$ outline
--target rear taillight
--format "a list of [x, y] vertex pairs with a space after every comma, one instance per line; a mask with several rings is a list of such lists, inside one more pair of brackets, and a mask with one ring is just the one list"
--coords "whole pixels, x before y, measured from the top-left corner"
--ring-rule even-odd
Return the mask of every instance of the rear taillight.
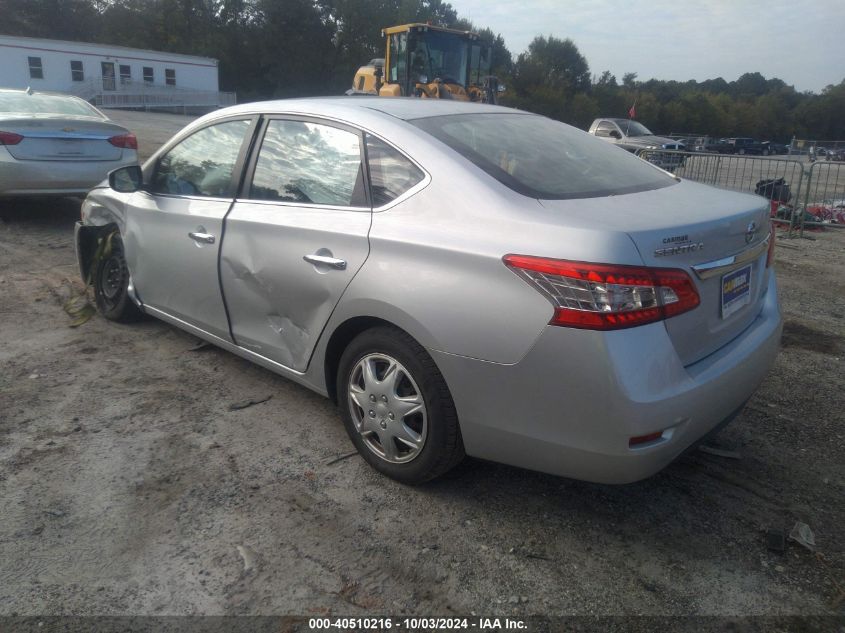
[[120, 148], [137, 150], [137, 137], [132, 133], [128, 133], [126, 134], [114, 136], [108, 139], [109, 143]]
[[633, 327], [679, 315], [696, 307], [701, 302], [698, 293], [689, 275], [684, 270], [577, 262], [520, 255], [506, 255], [503, 260], [513, 271], [549, 299], [556, 310], [550, 324], [584, 329], [611, 330]]
[[774, 259], [775, 243], [776, 239], [775, 224], [772, 222], [770, 222], [770, 232], [766, 264], [767, 269], [771, 265]]
[[0, 131], [0, 145], [17, 145], [23, 140], [23, 136], [15, 133], [9, 132]]

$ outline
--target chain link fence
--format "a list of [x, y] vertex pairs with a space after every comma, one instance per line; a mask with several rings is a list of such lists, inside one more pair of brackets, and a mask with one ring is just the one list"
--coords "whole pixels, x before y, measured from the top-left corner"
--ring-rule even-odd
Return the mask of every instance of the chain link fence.
[[814, 160], [837, 161], [845, 160], [842, 153], [845, 152], [845, 141], [837, 140], [792, 139], [790, 146], [790, 153], [797, 155], [806, 155]]

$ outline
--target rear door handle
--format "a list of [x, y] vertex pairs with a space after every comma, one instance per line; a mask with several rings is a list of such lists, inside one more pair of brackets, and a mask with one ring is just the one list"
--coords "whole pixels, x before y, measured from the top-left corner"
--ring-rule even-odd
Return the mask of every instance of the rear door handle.
[[188, 235], [193, 241], [200, 242], [210, 244], [215, 244], [215, 236], [211, 234], [196, 232], [189, 232]]
[[322, 255], [312, 254], [303, 256], [303, 260], [312, 264], [319, 265], [324, 265], [339, 270], [345, 270], [347, 266], [347, 262], [344, 260]]

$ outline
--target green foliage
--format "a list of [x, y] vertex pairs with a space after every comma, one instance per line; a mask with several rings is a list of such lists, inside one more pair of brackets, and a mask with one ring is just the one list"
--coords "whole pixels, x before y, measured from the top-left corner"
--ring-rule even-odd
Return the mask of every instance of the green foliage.
[[374, 57], [384, 57], [383, 27], [418, 21], [474, 30], [492, 47], [492, 69], [507, 89], [502, 103], [547, 115], [585, 129], [596, 116], [625, 116], [635, 100], [638, 119], [658, 133], [694, 133], [715, 136], [749, 136], [786, 142], [792, 138], [845, 139], [845, 82], [827, 87], [821, 94], [800, 93], [781, 80], [750, 71], [731, 82], [718, 78], [702, 81], [640, 81], [634, 72], [625, 73], [620, 80], [608, 71], [591, 78], [588, 63], [572, 40], [540, 35], [515, 60], [501, 35], [460, 17], [448, 2], [435, 0], [0, 0], [0, 32], [26, 36], [88, 41], [214, 57], [219, 60], [221, 90], [237, 91], [240, 101], [277, 97], [342, 94], [350, 85], [356, 69]]

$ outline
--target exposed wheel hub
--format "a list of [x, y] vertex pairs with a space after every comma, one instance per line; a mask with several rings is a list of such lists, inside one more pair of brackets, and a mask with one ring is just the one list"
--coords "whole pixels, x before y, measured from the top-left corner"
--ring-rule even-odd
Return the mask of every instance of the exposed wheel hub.
[[103, 266], [100, 282], [100, 289], [103, 296], [110, 302], [114, 302], [119, 296], [122, 290], [124, 283], [124, 266], [119, 256], [113, 254], [106, 261]]

